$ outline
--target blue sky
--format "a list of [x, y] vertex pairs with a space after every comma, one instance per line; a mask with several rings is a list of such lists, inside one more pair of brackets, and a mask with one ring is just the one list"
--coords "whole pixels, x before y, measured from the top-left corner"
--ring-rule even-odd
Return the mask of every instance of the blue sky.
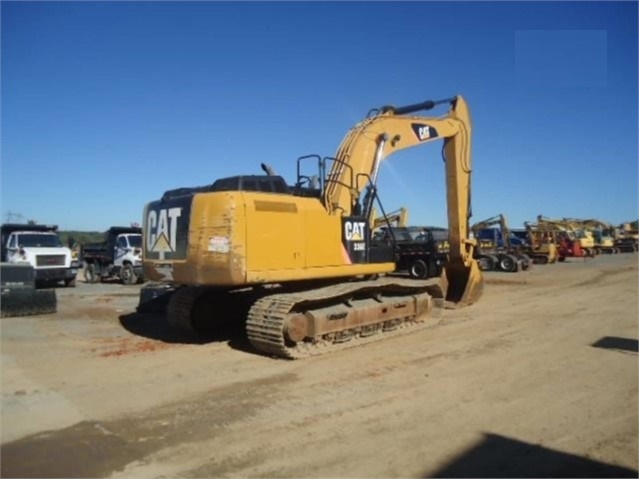
[[[168, 189], [207, 184], [222, 176], [259, 173], [263, 161], [293, 183], [297, 157], [307, 154], [334, 155], [345, 134], [373, 108], [388, 104], [401, 105], [462, 94], [469, 103], [473, 124], [473, 220], [477, 221], [503, 212], [514, 228], [540, 214], [550, 217], [593, 217], [614, 223], [638, 218], [637, 2], [190, 2], [1, 2], [2, 222], [12, 212], [66, 229], [104, 230], [110, 226], [140, 222], [144, 205]], [[408, 206], [411, 224], [446, 225], [444, 169], [440, 154], [441, 141], [393, 154], [381, 166], [378, 188], [386, 211]]]

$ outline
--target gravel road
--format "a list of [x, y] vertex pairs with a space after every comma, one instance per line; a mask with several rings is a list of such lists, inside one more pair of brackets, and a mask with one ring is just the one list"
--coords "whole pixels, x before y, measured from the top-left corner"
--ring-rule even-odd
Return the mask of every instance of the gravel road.
[[447, 311], [429, 327], [412, 334], [301, 361], [275, 359], [254, 353], [240, 329], [215, 340], [175, 334], [160, 315], [135, 314], [140, 286], [78, 283], [77, 288], [59, 288], [57, 314], [1, 320], [2, 346], [2, 477], [372, 477], [638, 477], [638, 255], [619, 254], [544, 266], [516, 274], [487, 273], [484, 296], [475, 306]]

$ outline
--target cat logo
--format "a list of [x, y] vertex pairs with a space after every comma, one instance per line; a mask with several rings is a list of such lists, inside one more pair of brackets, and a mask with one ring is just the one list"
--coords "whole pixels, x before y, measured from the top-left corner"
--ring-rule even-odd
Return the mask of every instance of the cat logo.
[[146, 238], [146, 247], [149, 252], [158, 253], [161, 260], [165, 259], [166, 253], [173, 253], [176, 249], [177, 222], [182, 213], [182, 208], [178, 207], [156, 210], [150, 210], [147, 217]]
[[425, 124], [421, 124], [413, 123], [411, 125], [414, 132], [417, 137], [420, 141], [425, 141], [437, 137], [438, 135], [437, 131], [432, 127]]
[[366, 222], [356, 222], [346, 221], [344, 227], [345, 239], [348, 241], [363, 241], [364, 239], [366, 228]]

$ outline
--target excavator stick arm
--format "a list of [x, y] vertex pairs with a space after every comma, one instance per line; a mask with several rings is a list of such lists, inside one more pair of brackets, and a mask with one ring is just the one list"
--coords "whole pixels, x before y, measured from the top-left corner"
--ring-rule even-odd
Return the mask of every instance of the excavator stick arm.
[[[473, 257], [476, 241], [469, 239], [469, 219], [471, 215], [471, 125], [469, 109], [462, 96], [436, 102], [430, 101], [404, 107], [383, 107], [377, 115], [368, 118], [358, 124], [348, 132], [337, 151], [336, 159], [327, 178], [324, 194], [324, 203], [330, 214], [351, 215], [359, 205], [360, 195], [367, 186], [367, 181], [357, 181], [365, 177], [375, 186], [380, 163], [395, 152], [436, 140], [444, 140], [445, 178], [446, 182], [449, 238], [450, 245], [448, 263], [445, 268], [448, 285], [454, 286], [451, 290], [464, 292], [451, 295], [463, 302], [471, 301], [481, 296], [481, 288], [477, 286], [484, 281]], [[423, 109], [429, 109], [441, 103], [450, 103], [450, 108], [446, 116], [438, 117], [407, 116]], [[364, 205], [364, 212], [369, 211], [370, 205]]]

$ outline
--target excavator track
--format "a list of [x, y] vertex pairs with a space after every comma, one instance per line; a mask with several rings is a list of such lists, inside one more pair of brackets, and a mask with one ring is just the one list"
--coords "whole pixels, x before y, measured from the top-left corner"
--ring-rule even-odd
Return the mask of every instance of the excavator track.
[[[289, 359], [301, 359], [362, 345], [425, 328], [432, 324], [426, 319], [436, 317], [444, 307], [443, 293], [437, 279], [423, 280], [384, 277], [376, 280], [347, 282], [305, 291], [271, 294], [258, 299], [249, 310], [246, 326], [247, 335], [252, 346], [262, 353]], [[285, 331], [293, 319], [307, 314], [317, 308], [331, 311], [330, 307], [339, 309], [328, 317], [333, 316], [339, 320], [346, 318], [345, 308], [352, 314], [366, 316], [365, 309], [353, 305], [358, 302], [368, 304], [371, 312], [366, 318], [366, 324], [357, 325], [351, 322], [346, 329], [334, 330], [304, 337], [304, 340], [292, 341]], [[415, 309], [393, 314], [392, 307], [403, 308], [403, 303], [412, 301]], [[391, 314], [377, 320], [374, 316], [375, 307], [385, 312], [391, 308]], [[422, 312], [418, 305], [426, 306]]]
[[189, 330], [193, 329], [192, 318], [192, 314], [196, 302], [202, 293], [202, 288], [196, 287], [187, 287], [176, 290], [173, 294], [167, 306], [167, 320], [172, 326], [181, 330]]

